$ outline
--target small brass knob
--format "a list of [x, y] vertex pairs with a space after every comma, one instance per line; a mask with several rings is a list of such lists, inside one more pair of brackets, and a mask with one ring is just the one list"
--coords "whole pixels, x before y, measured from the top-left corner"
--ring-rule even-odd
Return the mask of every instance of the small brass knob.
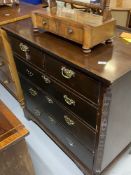
[[68, 34], [72, 34], [73, 33], [73, 29], [71, 28], [67, 28], [67, 30]]
[[47, 21], [43, 20], [42, 24], [45, 25], [47, 24]]

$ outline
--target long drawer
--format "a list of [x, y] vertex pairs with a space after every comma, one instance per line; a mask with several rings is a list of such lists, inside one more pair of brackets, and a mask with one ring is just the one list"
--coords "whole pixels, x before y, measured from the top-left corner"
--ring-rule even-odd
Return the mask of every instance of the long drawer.
[[64, 63], [59, 59], [54, 57], [46, 53], [45, 53], [37, 48], [36, 48], [29, 43], [24, 40], [19, 39], [10, 35], [9, 37], [11, 42], [12, 48], [15, 54], [16, 54], [27, 61], [29, 63], [41, 70], [43, 71], [46, 69], [47, 74], [51, 75], [52, 77], [56, 79], [62, 83], [66, 86], [70, 88], [80, 94], [84, 97], [88, 99], [90, 101], [94, 103], [99, 104], [99, 100], [100, 92], [101, 85], [100, 82], [90, 77], [86, 74], [67, 64], [68, 63]]
[[73, 136], [77, 138], [81, 144], [83, 144], [86, 148], [92, 152], [94, 151], [95, 147], [95, 142], [96, 134], [85, 125], [76, 117], [74, 116], [66, 110], [60, 105], [52, 98], [50, 96], [43, 92], [37, 87], [27, 80], [22, 76], [20, 76], [21, 82], [22, 87], [24, 92], [27, 109], [37, 118], [43, 118], [43, 112], [46, 113], [47, 117], [49, 118], [50, 122], [59, 124], [67, 130]]
[[44, 55], [41, 50], [38, 49], [34, 47], [30, 44], [27, 42], [23, 40], [21, 42], [21, 38], [20, 40], [15, 37], [9, 35], [10, 43], [11, 41], [12, 50], [13, 50], [15, 54], [19, 55], [19, 56], [31, 64], [32, 64], [38, 68], [44, 69]]
[[45, 60], [45, 68], [47, 73], [70, 88], [81, 94], [87, 98], [91, 101], [97, 104], [99, 103], [100, 87], [100, 83], [97, 81], [91, 78], [90, 77], [67, 64], [66, 64], [47, 54], [46, 53]]
[[69, 91], [62, 86], [57, 83], [46, 75], [42, 73], [39, 72], [17, 58], [15, 58], [15, 60], [17, 67], [18, 71], [28, 79], [33, 82], [36, 83], [37, 81], [37, 85], [45, 91], [71, 111], [82, 119], [84, 119], [85, 122], [94, 128], [96, 128], [97, 109], [98, 108], [96, 108], [87, 102], [83, 100], [73, 93]]

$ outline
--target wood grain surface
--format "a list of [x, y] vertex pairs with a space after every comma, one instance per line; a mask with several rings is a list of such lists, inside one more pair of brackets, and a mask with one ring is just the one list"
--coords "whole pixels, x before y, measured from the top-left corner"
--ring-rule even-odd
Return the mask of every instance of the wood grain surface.
[[120, 38], [120, 34], [124, 31], [117, 28], [113, 44], [100, 44], [94, 48], [93, 47], [92, 53], [88, 54], [84, 54], [81, 49], [81, 46], [73, 42], [69, 41], [57, 36], [47, 32], [40, 32], [34, 33], [33, 30], [32, 24], [30, 19], [22, 20], [14, 23], [8, 24], [6, 26], [2, 27], [7, 31], [17, 35], [22, 38], [26, 41], [32, 43], [33, 45], [37, 45], [37, 47], [39, 47], [49, 53], [51, 53], [61, 61], [64, 59], [66, 62], [76, 66], [80, 69], [89, 74], [97, 79], [99, 79], [109, 84], [112, 83], [117, 80], [131, 70], [131, 53], [130, 55], [131, 44]]
[[16, 6], [10, 7], [4, 6], [0, 7], [0, 25], [6, 24], [12, 22], [23, 19], [28, 18], [30, 17], [31, 11], [36, 9], [41, 7], [39, 6], [41, 5], [32, 5], [24, 3], [19, 3], [21, 4]]
[[14, 175], [35, 175], [35, 174], [33, 166], [32, 161], [29, 154], [27, 145], [24, 138], [22, 140], [15, 144], [14, 144], [7, 149], [4, 150], [0, 152], [0, 175], [9, 175], [7, 174]]
[[5, 105], [0, 99], [0, 151], [2, 150], [11, 144], [17, 141], [22, 138], [28, 134], [28, 132], [23, 125]]

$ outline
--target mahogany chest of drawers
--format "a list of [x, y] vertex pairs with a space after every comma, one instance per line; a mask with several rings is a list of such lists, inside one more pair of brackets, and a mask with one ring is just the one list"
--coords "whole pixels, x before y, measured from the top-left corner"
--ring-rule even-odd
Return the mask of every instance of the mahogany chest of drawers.
[[[100, 45], [96, 47], [93, 53], [86, 55], [82, 52], [80, 46], [76, 44], [47, 33], [33, 33], [32, 25], [30, 20], [22, 20], [24, 21], [17, 22], [4, 26], [3, 29], [7, 32], [12, 49], [14, 57], [25, 99], [25, 116], [30, 119], [31, 119], [41, 127], [53, 140], [78, 166], [86, 175], [96, 175], [101, 173], [112, 161], [130, 142], [131, 138], [130, 134], [131, 116], [130, 118], [131, 109], [130, 105], [131, 99], [131, 95], [130, 90], [131, 86], [130, 71], [131, 68], [130, 51], [131, 44], [125, 45], [124, 41], [116, 37], [114, 45]], [[124, 54], [121, 48], [124, 48]], [[122, 66], [123, 62], [126, 63]], [[121, 137], [119, 135], [121, 131]]]

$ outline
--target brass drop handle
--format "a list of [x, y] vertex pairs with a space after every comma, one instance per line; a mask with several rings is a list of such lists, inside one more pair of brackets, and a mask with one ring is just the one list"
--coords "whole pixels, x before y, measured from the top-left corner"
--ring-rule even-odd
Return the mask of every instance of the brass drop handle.
[[2, 67], [4, 65], [4, 61], [1, 61], [0, 63], [0, 67]]
[[20, 43], [19, 46], [22, 52], [23, 51], [25, 54], [26, 60], [29, 61], [31, 60], [30, 54], [29, 53], [30, 51], [28, 46], [22, 43]]
[[45, 25], [47, 24], [47, 21], [43, 20], [42, 24]]
[[71, 70], [66, 68], [67, 67], [62, 67], [61, 69], [61, 73], [63, 77], [67, 79], [72, 79], [70, 78], [75, 77], [75, 72]]
[[63, 96], [66, 103], [71, 106], [75, 106], [75, 102], [72, 98], [71, 100], [67, 95], [65, 95]]
[[46, 84], [50, 84], [51, 82], [51, 81], [47, 76], [43, 75], [42, 74], [42, 78]]
[[5, 85], [9, 84], [9, 81], [8, 80], [4, 80], [3, 82]]
[[38, 95], [37, 91], [36, 91], [32, 88], [30, 88], [29, 91], [30, 94], [35, 97], [36, 96]]
[[34, 113], [38, 118], [41, 114], [41, 113], [38, 109], [34, 109]]
[[27, 69], [26, 70], [27, 74], [31, 77], [34, 76], [34, 73], [33, 73]]
[[22, 43], [20, 43], [19, 46], [21, 50], [21, 51], [25, 52], [29, 52], [29, 47], [26, 45]]
[[75, 122], [66, 115], [64, 115], [65, 122], [70, 126], [74, 126], [75, 124]]
[[67, 30], [68, 34], [72, 34], [73, 33], [73, 29], [71, 28], [67, 28]]

